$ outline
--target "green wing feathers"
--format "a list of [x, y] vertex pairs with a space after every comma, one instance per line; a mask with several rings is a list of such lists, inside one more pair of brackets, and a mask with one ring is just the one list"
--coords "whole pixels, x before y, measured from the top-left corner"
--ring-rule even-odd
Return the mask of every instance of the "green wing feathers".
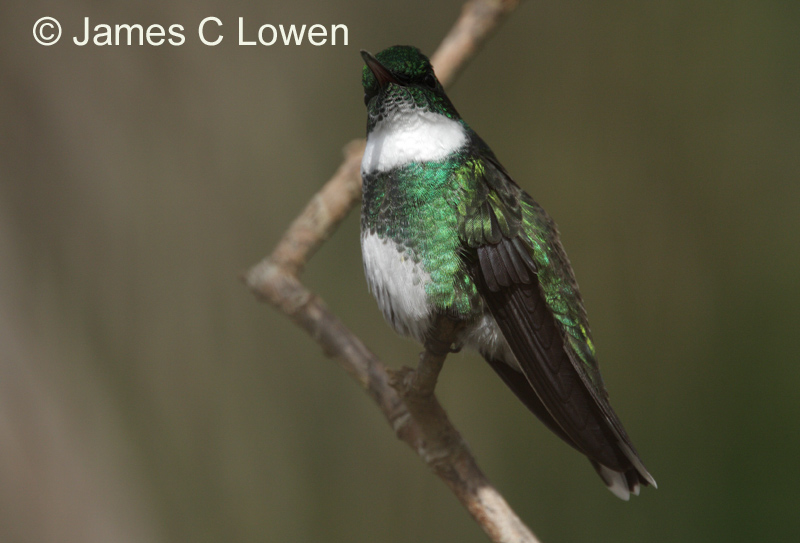
[[490, 160], [473, 159], [462, 166], [470, 175], [459, 175], [465, 185], [459, 201], [459, 231], [462, 242], [472, 251], [485, 244], [496, 245], [504, 238], [510, 240], [526, 266], [517, 266], [514, 271], [523, 276], [527, 275], [527, 269], [535, 270], [536, 277], [547, 305], [565, 334], [566, 343], [585, 367], [586, 376], [593, 385], [604, 391], [597, 363], [587, 316], [569, 261], [561, 245], [557, 228], [550, 215], [508, 177], [507, 173]]
[[537, 203], [514, 183], [490, 153], [487, 159], [475, 158], [465, 163], [471, 174], [458, 177], [463, 186], [458, 213], [459, 235], [464, 248], [464, 261], [481, 296], [509, 345], [530, 388], [526, 391], [524, 381], [509, 372], [495, 360], [488, 361], [530, 409], [571, 445], [586, 454], [608, 485], [622, 497], [638, 492], [639, 484], [654, 484], [610, 404], [598, 366], [586, 312], [568, 259], [561, 245], [555, 223]]

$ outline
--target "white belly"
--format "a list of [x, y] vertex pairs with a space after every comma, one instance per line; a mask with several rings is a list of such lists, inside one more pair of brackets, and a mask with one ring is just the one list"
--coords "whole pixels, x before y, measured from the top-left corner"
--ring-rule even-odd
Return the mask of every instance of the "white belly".
[[[431, 280], [430, 274], [408, 254], [400, 251], [395, 243], [389, 239], [382, 239], [374, 234], [366, 234], [361, 237], [362, 252], [366, 277], [368, 285], [386, 319], [399, 334], [410, 337], [423, 344], [425, 335], [432, 323], [433, 307], [428, 303], [425, 287]], [[465, 347], [474, 349], [491, 358], [502, 360], [519, 370], [519, 366], [509, 347], [492, 316], [486, 313], [475, 322], [467, 327], [461, 336], [460, 341]]]
[[431, 280], [430, 274], [407, 253], [401, 252], [392, 240], [379, 238], [376, 234], [362, 234], [361, 242], [365, 273], [368, 285], [386, 319], [399, 334], [412, 337], [422, 343], [426, 332], [431, 322], [432, 311], [427, 299], [425, 287]]
[[521, 371], [519, 364], [516, 359], [492, 315], [487, 312], [473, 325], [468, 327], [464, 332], [461, 340], [464, 346], [478, 351], [484, 356], [488, 358], [500, 360], [517, 370]]

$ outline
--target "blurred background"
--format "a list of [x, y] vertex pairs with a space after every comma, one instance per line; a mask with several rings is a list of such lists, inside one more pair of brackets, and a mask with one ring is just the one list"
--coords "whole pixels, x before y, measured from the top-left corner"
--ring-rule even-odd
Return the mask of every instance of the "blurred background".
[[[342, 146], [365, 132], [358, 50], [414, 43], [430, 55], [460, 12], [460, 1], [384, 3], [362, 1], [228, 2], [33, 2], [1, 3], [0, 9], [0, 541], [27, 542], [485, 541], [485, 537], [440, 481], [396, 438], [368, 397], [295, 326], [246, 291], [237, 276], [269, 252], [289, 223], [340, 164]], [[788, 541], [800, 533], [800, 412], [797, 344], [800, 300], [800, 12], [792, 2], [652, 1], [648, 2], [524, 2], [461, 75], [449, 95], [520, 183], [557, 219], [583, 291], [612, 401], [659, 486], [626, 504], [611, 496], [586, 461], [534, 420], [475, 354], [451, 356], [439, 386], [440, 398], [493, 482], [543, 541]], [[310, 263], [303, 280], [392, 367], [413, 362], [419, 348], [390, 332], [364, 285], [355, 212]], [[238, 46], [235, 31], [240, 15], [253, 35], [260, 24], [347, 24], [349, 46]], [[183, 24], [183, 46], [75, 46], [87, 15], [91, 24]], [[30, 34], [34, 22], [45, 15], [59, 19], [65, 35], [52, 47], [39, 46]], [[202, 46], [195, 29], [208, 15], [221, 18], [225, 40], [217, 47]]]

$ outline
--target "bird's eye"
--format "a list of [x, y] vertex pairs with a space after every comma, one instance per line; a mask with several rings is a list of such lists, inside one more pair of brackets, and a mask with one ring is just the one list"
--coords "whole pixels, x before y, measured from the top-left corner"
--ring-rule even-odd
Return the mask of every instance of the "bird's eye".
[[367, 106], [371, 99], [377, 95], [378, 91], [377, 87], [367, 87], [366, 89], [365, 87], [364, 102]]
[[431, 89], [435, 89], [437, 86], [437, 81], [434, 75], [429, 73], [430, 74], [427, 74], [423, 80], [424, 85]]

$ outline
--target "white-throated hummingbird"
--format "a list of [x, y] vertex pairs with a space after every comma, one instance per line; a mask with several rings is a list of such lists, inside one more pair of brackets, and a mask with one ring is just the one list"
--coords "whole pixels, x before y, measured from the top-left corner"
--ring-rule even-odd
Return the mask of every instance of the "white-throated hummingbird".
[[462, 322], [458, 344], [477, 349], [519, 399], [552, 431], [588, 458], [613, 493], [626, 500], [643, 485], [655, 485], [611, 405], [599, 370], [585, 308], [554, 221], [511, 177], [484, 141], [462, 119], [443, 90], [427, 57], [412, 46], [393, 46], [373, 56], [362, 50], [364, 99], [368, 111], [367, 143], [361, 168], [363, 183], [361, 242], [367, 283], [387, 320], [397, 332], [423, 343], [439, 314]]

